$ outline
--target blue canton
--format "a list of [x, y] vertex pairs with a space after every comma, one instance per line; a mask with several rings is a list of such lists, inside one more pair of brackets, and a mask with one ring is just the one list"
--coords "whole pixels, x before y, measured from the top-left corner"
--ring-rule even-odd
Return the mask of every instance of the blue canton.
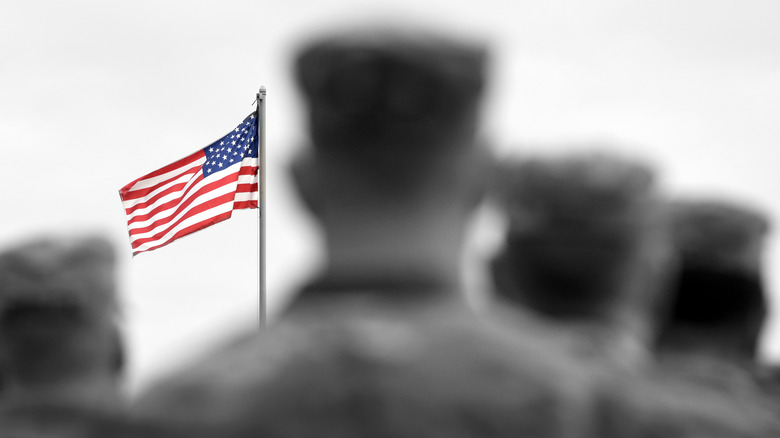
[[256, 115], [253, 113], [246, 117], [243, 122], [227, 135], [208, 146], [204, 150], [206, 157], [206, 161], [202, 167], [204, 178], [205, 178], [240, 162], [245, 158], [258, 158], [258, 147], [257, 124]]

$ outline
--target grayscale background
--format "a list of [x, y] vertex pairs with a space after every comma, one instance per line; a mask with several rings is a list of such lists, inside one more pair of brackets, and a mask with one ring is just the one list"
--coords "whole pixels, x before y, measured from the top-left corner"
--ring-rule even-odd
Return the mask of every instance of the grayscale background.
[[[209, 1], [76, 1], [32, 0], [0, 3], [0, 136], [2, 159], [0, 178], [0, 246], [39, 233], [87, 229], [103, 232], [116, 243], [120, 258], [123, 317], [129, 352], [129, 389], [132, 393], [232, 332], [258, 324], [258, 223], [256, 210], [235, 212], [234, 218], [157, 250], [132, 258], [118, 189], [133, 179], [191, 153], [225, 134], [253, 110], [252, 102], [259, 86], [267, 87], [267, 299], [271, 317], [284, 303], [289, 291], [309, 277], [320, 259], [320, 238], [292, 192], [284, 166], [306, 140], [300, 100], [290, 76], [293, 51], [302, 40], [320, 30], [385, 18], [430, 26], [482, 40], [492, 48], [492, 82], [485, 105], [483, 134], [498, 154], [562, 151], [579, 144], [600, 144], [656, 163], [665, 193], [676, 195], [717, 195], [748, 202], [766, 211], [776, 222], [780, 215], [780, 25], [780, 2], [773, 0], [663, 0], [639, 3], [614, 0], [447, 1], [385, 0], [372, 2], [339, 0], [266, 2], [231, 0]], [[475, 220], [469, 261], [478, 261], [491, 251], [499, 224], [487, 210]], [[775, 231], [770, 238], [766, 272], [775, 310], [780, 304], [780, 245]], [[780, 361], [780, 318], [774, 309], [762, 340], [764, 360]], [[468, 269], [465, 280], [478, 287], [482, 278], [478, 269]]]

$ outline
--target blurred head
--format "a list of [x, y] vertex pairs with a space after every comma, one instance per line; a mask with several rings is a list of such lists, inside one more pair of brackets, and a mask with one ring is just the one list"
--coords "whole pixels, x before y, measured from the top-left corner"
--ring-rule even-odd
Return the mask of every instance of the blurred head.
[[0, 252], [0, 368], [6, 388], [23, 392], [97, 381], [110, 381], [117, 378], [122, 367], [122, 352], [116, 321], [115, 259], [112, 246], [100, 237], [75, 237], [40, 238]]
[[388, 168], [402, 165], [407, 170], [396, 174], [405, 175], [416, 169], [425, 173], [444, 156], [472, 147], [477, 129], [479, 102], [485, 85], [486, 53], [483, 47], [411, 28], [373, 28], [326, 35], [313, 41], [300, 51], [295, 66], [298, 83], [308, 106], [310, 136], [315, 149], [361, 165]]
[[307, 106], [311, 146], [293, 162], [292, 172], [302, 199], [323, 227], [331, 263], [346, 258], [360, 264], [382, 259], [381, 265], [395, 264], [400, 270], [442, 259], [443, 255], [459, 254], [460, 240], [468, 215], [477, 203], [484, 188], [486, 152], [476, 146], [479, 105], [485, 81], [485, 51], [480, 47], [406, 28], [386, 28], [327, 35], [303, 47], [297, 58], [295, 72]]
[[661, 352], [707, 352], [723, 358], [754, 360], [761, 330], [767, 312], [767, 304], [761, 274], [763, 250], [769, 227], [768, 219], [761, 213], [747, 206], [727, 201], [713, 200], [677, 201], [671, 204], [672, 220], [672, 233], [676, 250], [681, 261], [681, 271], [671, 291], [671, 312], [661, 331], [658, 347]]
[[646, 325], [651, 317], [650, 313], [657, 305], [658, 288], [662, 287], [665, 273], [670, 267], [664, 228], [664, 211], [660, 209], [653, 170], [643, 163], [607, 154], [585, 153], [545, 159], [531, 159], [507, 163], [498, 178], [496, 190], [498, 200], [509, 221], [505, 245], [493, 262], [493, 272], [498, 296], [506, 300], [561, 320], [592, 321], [626, 327]]

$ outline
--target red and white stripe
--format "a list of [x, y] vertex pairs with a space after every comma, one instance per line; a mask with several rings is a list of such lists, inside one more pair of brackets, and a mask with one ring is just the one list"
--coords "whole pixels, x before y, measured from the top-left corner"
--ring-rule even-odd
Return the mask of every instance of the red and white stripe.
[[242, 161], [204, 178], [202, 169], [207, 157], [202, 149], [194, 154], [139, 178], [120, 189], [120, 194], [127, 217], [129, 235], [134, 254], [156, 249], [184, 236], [230, 218], [234, 209], [258, 208], [258, 158], [246, 158]]

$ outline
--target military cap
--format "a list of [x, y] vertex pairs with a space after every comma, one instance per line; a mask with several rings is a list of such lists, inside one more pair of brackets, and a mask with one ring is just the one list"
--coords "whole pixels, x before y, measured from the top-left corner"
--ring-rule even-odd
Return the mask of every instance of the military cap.
[[7, 249], [0, 254], [0, 310], [22, 303], [41, 305], [64, 305], [78, 307], [90, 314], [99, 315], [112, 315], [116, 309], [115, 256], [112, 245], [105, 239], [98, 236], [64, 236], [36, 238]]
[[113, 247], [108, 241], [97, 235], [69, 236], [38, 237], [18, 244], [0, 253], [0, 366], [3, 378], [11, 384], [14, 396], [6, 399], [6, 403], [45, 403], [64, 398], [69, 400], [99, 398], [99, 404], [116, 399], [117, 389], [113, 382], [123, 367], [122, 342], [116, 323], [117, 309], [114, 272], [115, 262]]
[[563, 229], [573, 227], [581, 234], [590, 226], [595, 236], [598, 230], [608, 234], [633, 233], [637, 226], [645, 223], [649, 213], [654, 213], [656, 204], [655, 177], [653, 169], [640, 161], [600, 152], [587, 152], [547, 158], [533, 158], [510, 162], [502, 167], [498, 175], [497, 188], [498, 200], [508, 215], [510, 234], [530, 234], [543, 232], [547, 229]]
[[756, 272], [760, 271], [764, 245], [770, 226], [768, 218], [757, 209], [736, 202], [712, 200], [690, 201], [679, 200], [671, 203], [672, 236], [681, 257], [689, 264], [749, 272]]
[[486, 51], [481, 45], [468, 43], [413, 28], [385, 26], [326, 34], [302, 47], [296, 59], [295, 74], [309, 109], [310, 134], [316, 149], [348, 158], [380, 155], [379, 163], [386, 163], [390, 157], [400, 157], [409, 161], [410, 153], [416, 160], [457, 145], [470, 143], [474, 135], [478, 105], [486, 80]]

